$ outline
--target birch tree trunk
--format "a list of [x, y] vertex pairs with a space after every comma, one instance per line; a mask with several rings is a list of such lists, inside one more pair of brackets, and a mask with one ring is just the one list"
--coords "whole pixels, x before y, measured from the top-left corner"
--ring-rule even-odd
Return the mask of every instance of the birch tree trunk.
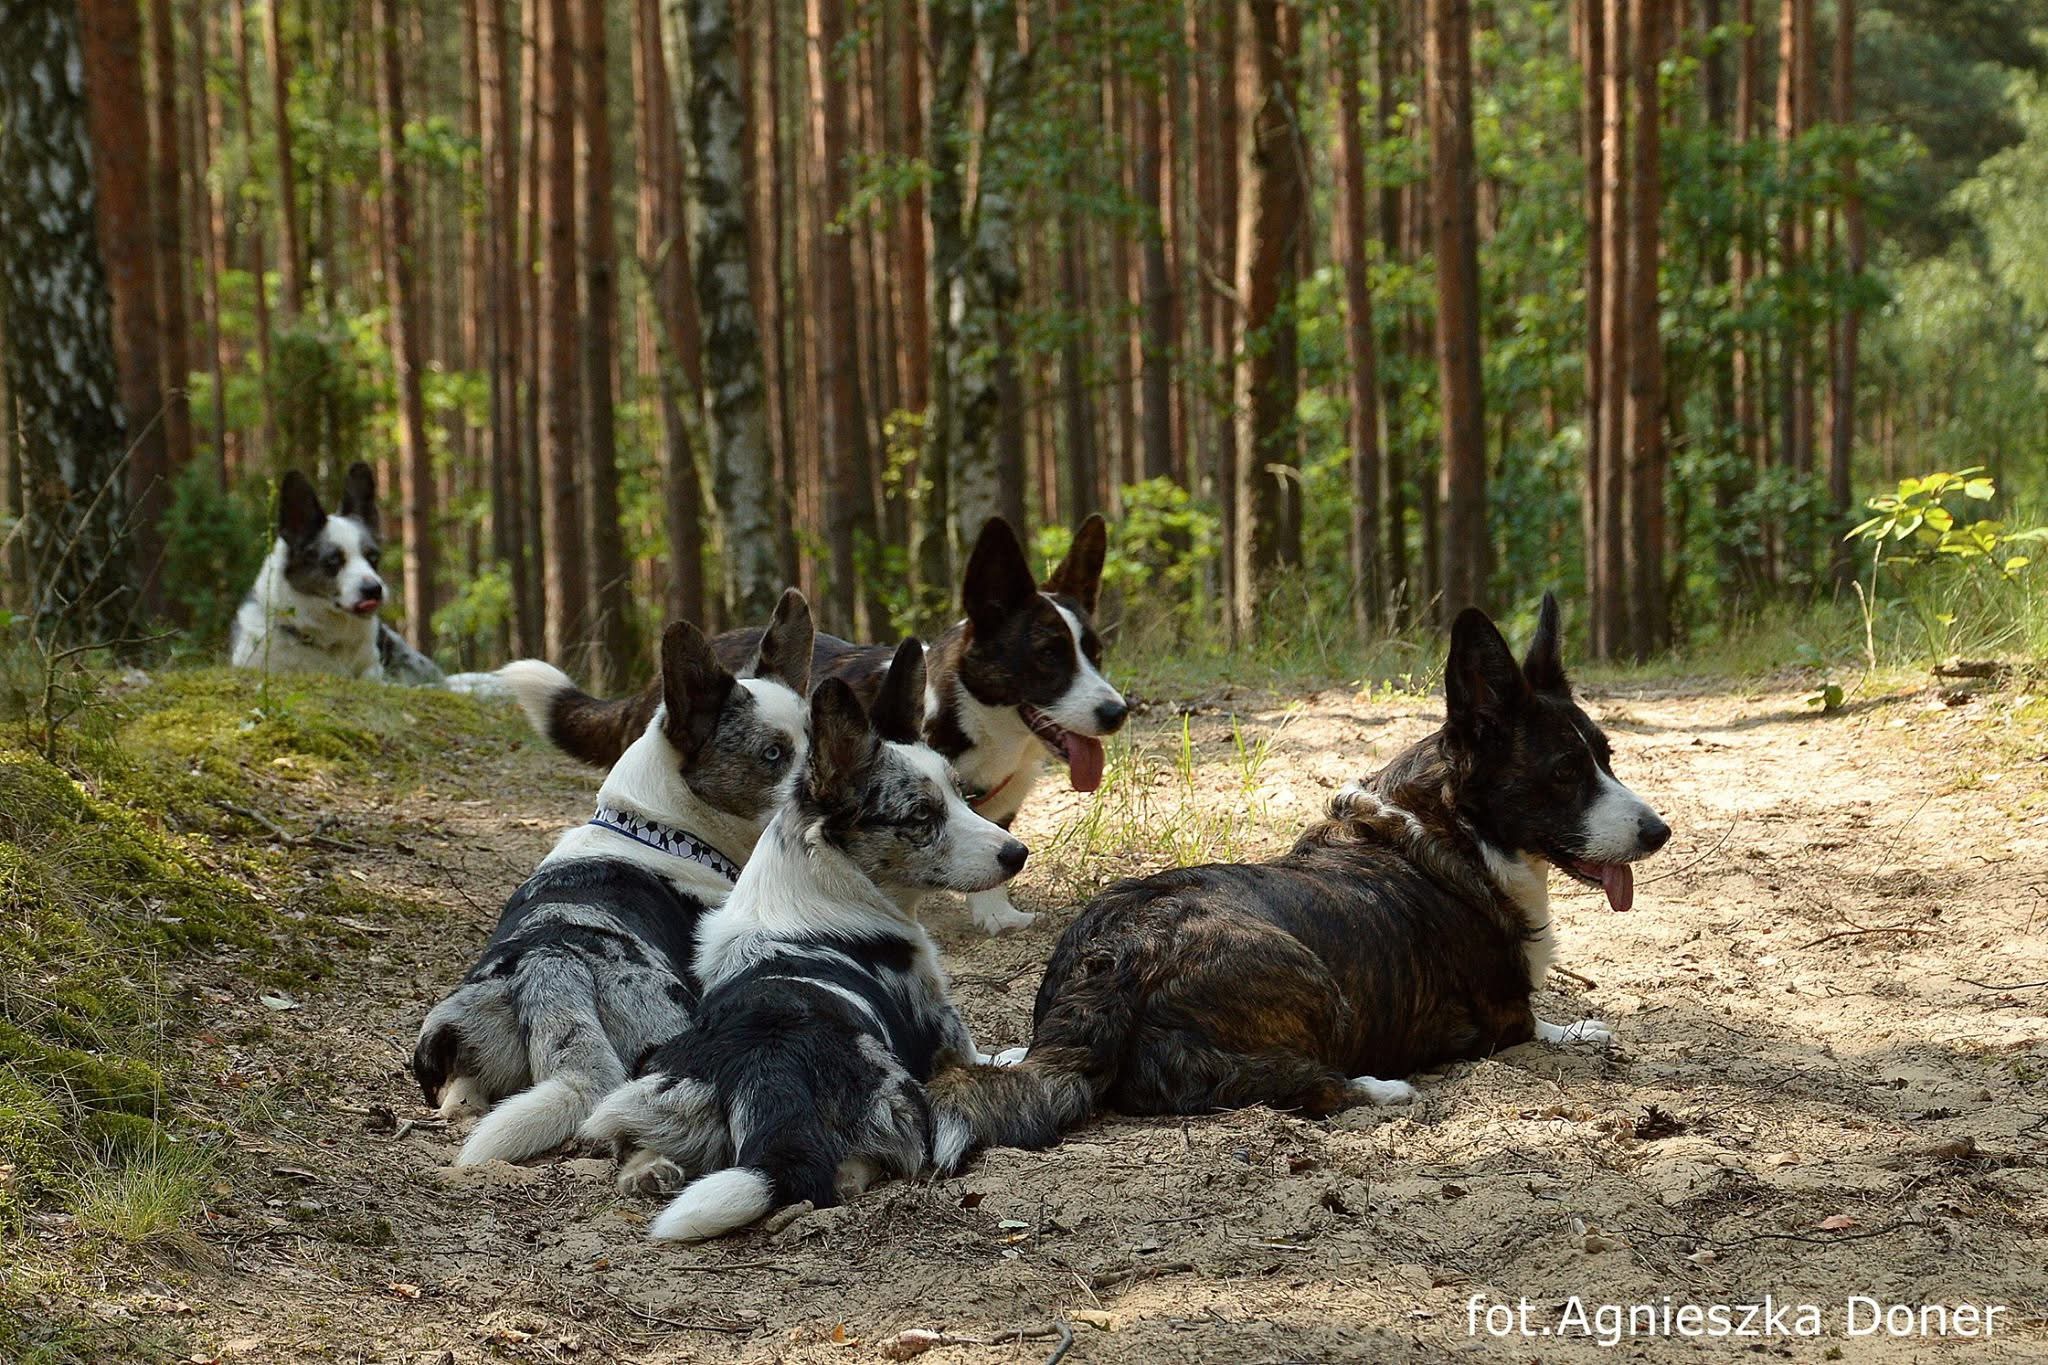
[[1015, 211], [1005, 140], [1025, 92], [1023, 64], [1017, 47], [1016, 12], [1012, 0], [984, 0], [974, 8], [972, 30], [983, 95], [984, 122], [978, 175], [961, 257], [949, 283], [951, 400], [950, 433], [955, 531], [957, 543], [968, 544], [990, 517], [1004, 516], [1023, 532], [1021, 452], [1011, 439], [1021, 433], [1021, 414], [1014, 410], [1015, 358], [1007, 324], [1023, 292], [1017, 262]]
[[0, 53], [0, 230], [0, 296], [8, 378], [26, 490], [24, 524], [33, 613], [84, 639], [118, 639], [131, 613], [126, 495], [122, 469], [125, 437], [119, 379], [113, 353], [109, 296], [95, 231], [96, 197], [88, 144], [78, 8], [67, 0], [14, 0]]
[[747, 134], [730, 0], [670, 0], [672, 22], [683, 35], [687, 52], [687, 131], [694, 153], [690, 176], [692, 261], [704, 341], [707, 420], [715, 498], [724, 519], [724, 593], [730, 619], [744, 623], [767, 619], [782, 589], [773, 511], [778, 505], [766, 421], [761, 338], [749, 283], [742, 143]]

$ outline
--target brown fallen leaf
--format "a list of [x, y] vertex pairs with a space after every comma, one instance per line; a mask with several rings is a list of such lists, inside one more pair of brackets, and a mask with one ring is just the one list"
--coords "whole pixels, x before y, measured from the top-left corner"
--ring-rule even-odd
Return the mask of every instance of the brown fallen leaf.
[[406, 1301], [413, 1301], [419, 1299], [422, 1293], [421, 1287], [416, 1284], [397, 1282], [392, 1282], [385, 1286], [386, 1292], [396, 1298]]
[[1818, 1230], [1835, 1231], [1847, 1230], [1859, 1226], [1861, 1222], [1856, 1217], [1844, 1213], [1829, 1216], [1821, 1220], [1814, 1225]]

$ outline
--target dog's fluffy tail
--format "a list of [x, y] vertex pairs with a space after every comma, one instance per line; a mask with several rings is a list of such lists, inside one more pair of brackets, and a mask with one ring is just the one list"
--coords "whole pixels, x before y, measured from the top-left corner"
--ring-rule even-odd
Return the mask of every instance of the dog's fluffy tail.
[[695, 1241], [711, 1238], [753, 1223], [778, 1205], [776, 1182], [769, 1173], [755, 1168], [733, 1167], [707, 1174], [683, 1189], [651, 1225], [650, 1236], [657, 1240]]
[[982, 1146], [1045, 1147], [1096, 1111], [1119, 1076], [1133, 1032], [1139, 1000], [1139, 984], [1130, 944], [1113, 942], [1091, 946], [1069, 964], [1038, 1024], [1027, 1057], [1013, 1067], [978, 1066], [949, 1068], [934, 1076], [929, 1086], [935, 1129], [933, 1163], [942, 1171], [954, 1170], [969, 1151]]
[[483, 1117], [464, 1145], [454, 1164], [461, 1166], [477, 1165], [494, 1160], [516, 1161], [556, 1147], [575, 1135], [591, 1112], [596, 1100], [591, 1084], [583, 1077], [555, 1076], [501, 1101]]
[[594, 766], [608, 769], [645, 729], [658, 703], [658, 691], [648, 690], [625, 698], [606, 700], [584, 693], [563, 671], [540, 659], [521, 659], [501, 667], [496, 675], [517, 699], [534, 730], [569, 755]]

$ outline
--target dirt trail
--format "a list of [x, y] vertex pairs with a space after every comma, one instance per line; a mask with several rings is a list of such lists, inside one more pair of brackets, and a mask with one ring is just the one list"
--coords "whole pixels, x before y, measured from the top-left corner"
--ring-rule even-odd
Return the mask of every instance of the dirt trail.
[[[504, 896], [589, 800], [589, 776], [532, 749], [463, 776], [469, 799], [421, 793], [376, 817], [399, 829], [404, 851], [331, 855], [336, 868], [449, 910], [344, 950], [335, 981], [233, 1055], [234, 1085], [269, 1085], [273, 1110], [239, 1140], [260, 1178], [226, 1205], [207, 1241], [219, 1265], [177, 1283], [203, 1354], [245, 1360], [873, 1361], [891, 1334], [922, 1327], [987, 1339], [1064, 1320], [1076, 1335], [1068, 1362], [1587, 1358], [1604, 1353], [1588, 1339], [1472, 1336], [1468, 1303], [1531, 1301], [1533, 1326], [1556, 1324], [1562, 1304], [1820, 1304], [1826, 1337], [1720, 1340], [1804, 1359], [2044, 1358], [2048, 1345], [2048, 743], [2008, 691], [1951, 710], [1916, 696], [1814, 718], [1789, 684], [1741, 694], [1679, 687], [1591, 692], [1625, 778], [1664, 811], [1677, 835], [1642, 878], [1635, 912], [1613, 915], [1596, 894], [1556, 885], [1566, 976], [1538, 1004], [1548, 1019], [1606, 1018], [1620, 1041], [1607, 1055], [1533, 1045], [1421, 1080], [1420, 1106], [1313, 1121], [1262, 1110], [1177, 1121], [1103, 1120], [1048, 1154], [987, 1153], [960, 1179], [881, 1186], [850, 1206], [699, 1248], [652, 1247], [641, 1235], [654, 1204], [621, 1200], [595, 1158], [451, 1173], [452, 1135], [428, 1127], [404, 1065], [422, 1012], [466, 966]], [[1372, 768], [1431, 725], [1436, 702], [1328, 695], [1231, 720], [1211, 707], [1189, 716], [1193, 774], [1176, 774], [1182, 720], [1156, 711], [1134, 731], [1151, 763], [1117, 765], [1128, 829], [1086, 824], [1086, 799], [1065, 792], [1031, 804], [1019, 829], [1038, 849], [1017, 898], [1046, 912], [1023, 934], [990, 942], [950, 906], [930, 912], [983, 1046], [1023, 1040], [1040, 965], [1082, 890], [1143, 862], [1161, 840], [1209, 838], [1277, 852], [1341, 781]], [[1844, 1337], [1848, 1295], [1886, 1303], [2004, 1304], [1992, 1340]], [[1042, 1362], [1058, 1342], [940, 1347], [930, 1361]], [[1622, 1345], [1635, 1359], [1678, 1359], [1699, 1344], [1637, 1335]], [[261, 1010], [222, 1000], [223, 1032]]]

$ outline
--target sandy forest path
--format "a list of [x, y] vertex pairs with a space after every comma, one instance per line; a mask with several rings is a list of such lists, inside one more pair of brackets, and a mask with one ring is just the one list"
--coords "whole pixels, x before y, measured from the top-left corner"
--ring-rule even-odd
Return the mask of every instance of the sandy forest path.
[[[1420, 1079], [1420, 1104], [1317, 1121], [1261, 1110], [1176, 1121], [1101, 1120], [1050, 1153], [990, 1152], [957, 1179], [882, 1185], [848, 1206], [698, 1248], [653, 1247], [642, 1236], [654, 1204], [617, 1197], [605, 1161], [584, 1157], [452, 1172], [453, 1136], [430, 1125], [405, 1067], [421, 1013], [466, 967], [504, 899], [564, 825], [587, 815], [591, 777], [541, 748], [461, 756], [461, 776], [334, 827], [377, 851], [322, 853], [335, 871], [446, 912], [362, 935], [293, 1013], [217, 991], [219, 1034], [258, 1020], [260, 1041], [223, 1050], [221, 1090], [268, 1097], [237, 1131], [252, 1177], [212, 1218], [205, 1269], [167, 1272], [201, 1360], [872, 1361], [905, 1329], [929, 1328], [997, 1343], [938, 1347], [932, 1362], [1044, 1362], [1069, 1324], [1072, 1362], [1592, 1358], [1597, 1338], [1473, 1336], [1470, 1302], [1531, 1303], [1531, 1331], [1605, 1304], [1818, 1304], [1826, 1336], [1724, 1339], [1800, 1359], [2044, 1358], [2048, 1331], [2048, 748], [2041, 706], [2007, 689], [1955, 706], [1909, 691], [1819, 718], [1789, 682], [1746, 689], [1631, 685], [1589, 690], [1624, 778], [1661, 808], [1677, 834], [1641, 878], [1634, 913], [1614, 915], [1597, 895], [1555, 882], [1566, 972], [1538, 1002], [1546, 1018], [1606, 1018], [1619, 1038], [1609, 1054], [1532, 1045]], [[1041, 965], [1081, 894], [1118, 874], [1197, 856], [1276, 853], [1339, 785], [1432, 727], [1439, 700], [1328, 693], [1295, 701], [1226, 696], [1141, 716], [1100, 800], [1047, 792], [1019, 826], [1036, 851], [1017, 898], [1042, 916], [1024, 933], [989, 941], [950, 904], [929, 911], [982, 1044], [1022, 1042]], [[1846, 1336], [1849, 1295], [1891, 1304], [2003, 1305], [1992, 1340]], [[1637, 1360], [1688, 1357], [1699, 1343], [1636, 1334], [1621, 1348]]]

